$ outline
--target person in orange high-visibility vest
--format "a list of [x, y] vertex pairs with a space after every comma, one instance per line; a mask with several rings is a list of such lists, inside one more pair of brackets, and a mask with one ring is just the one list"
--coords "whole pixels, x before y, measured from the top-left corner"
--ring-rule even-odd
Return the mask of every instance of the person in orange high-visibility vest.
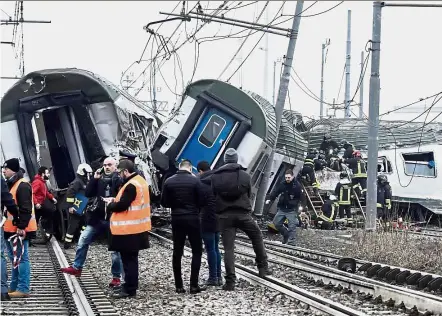
[[121, 178], [125, 181], [115, 198], [102, 198], [108, 203], [106, 211], [111, 212], [110, 223], [110, 228], [111, 234], [109, 240], [109, 250], [120, 252], [123, 265], [125, 282], [121, 291], [115, 293], [114, 298], [119, 298], [134, 297], [138, 288], [138, 259], [139, 251], [149, 247], [149, 237], [148, 233], [151, 229], [149, 186], [144, 178], [139, 175], [136, 171], [134, 163], [130, 160], [124, 159], [119, 162], [118, 168]]
[[[7, 180], [8, 187], [13, 198], [18, 207], [18, 213], [12, 214], [8, 211], [6, 215], [7, 217], [3, 227], [6, 241], [10, 237], [16, 234], [23, 238], [23, 243], [18, 242], [15, 257], [20, 259], [18, 267], [12, 269], [12, 273], [9, 292], [10, 298], [16, 298], [29, 297], [31, 268], [28, 255], [29, 239], [35, 238], [37, 227], [33, 205], [32, 187], [29, 182], [25, 180], [17, 158], [13, 158], [6, 161], [3, 166], [3, 171], [4, 175]], [[6, 244], [11, 261], [15, 260], [14, 259], [13, 243], [8, 241]]]

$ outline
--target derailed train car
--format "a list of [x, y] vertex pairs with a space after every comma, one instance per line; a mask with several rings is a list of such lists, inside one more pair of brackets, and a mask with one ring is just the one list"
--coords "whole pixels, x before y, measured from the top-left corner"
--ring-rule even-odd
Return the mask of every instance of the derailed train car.
[[[442, 200], [440, 196], [440, 189], [442, 185], [442, 180], [438, 172], [438, 168], [442, 162], [442, 123], [436, 123], [412, 123], [404, 121], [380, 121], [379, 136], [378, 171], [386, 175], [389, 180], [393, 193], [393, 203], [396, 209], [403, 215], [410, 215], [415, 221], [434, 220], [442, 215]], [[368, 121], [359, 119], [322, 119], [305, 123], [306, 130], [302, 134], [308, 140], [310, 148], [319, 148], [325, 133], [330, 134], [332, 138], [338, 142], [345, 139], [364, 153], [367, 149], [368, 133]], [[321, 187], [327, 190], [333, 190], [339, 178], [339, 173], [328, 170], [319, 174], [318, 178], [321, 183]]]
[[196, 167], [197, 162], [204, 160], [208, 161], [213, 169], [223, 165], [223, 156], [226, 149], [231, 147], [237, 149], [239, 156], [239, 162], [252, 177], [252, 197], [253, 204], [261, 181], [273, 144], [277, 143], [277, 152], [272, 163], [271, 191], [276, 181], [280, 181], [286, 168], [301, 169], [307, 147], [307, 143], [295, 128], [292, 113], [285, 111], [278, 139], [276, 139], [276, 124], [274, 107], [267, 101], [255, 93], [241, 90], [227, 83], [215, 80], [200, 80], [189, 85], [186, 89], [184, 94], [158, 131], [151, 149], [153, 163], [159, 171], [163, 180], [176, 171], [177, 164], [183, 159], [190, 159]]
[[[144, 105], [100, 76], [89, 71], [73, 68], [51, 69], [32, 72], [25, 76], [10, 88], [1, 100], [1, 162], [14, 157], [19, 158], [21, 166], [26, 170], [25, 177], [32, 179], [40, 166], [51, 167], [53, 172], [50, 182], [61, 200], [63, 193], [74, 178], [77, 166], [82, 162], [91, 163], [100, 159], [104, 156], [115, 156], [121, 148], [143, 153], [149, 149], [149, 143], [159, 123]], [[60, 219], [60, 235], [63, 235], [65, 213]], [[145, 173], [149, 176], [149, 168], [144, 168]]]

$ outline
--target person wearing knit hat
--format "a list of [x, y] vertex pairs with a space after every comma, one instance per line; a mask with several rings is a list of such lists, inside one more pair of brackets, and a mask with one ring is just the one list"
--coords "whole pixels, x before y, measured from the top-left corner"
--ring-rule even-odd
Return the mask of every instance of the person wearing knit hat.
[[[214, 171], [210, 179], [211, 185], [216, 201], [216, 212], [219, 216], [218, 221], [220, 230], [222, 234], [222, 240], [225, 251], [224, 259], [226, 272], [226, 282], [222, 289], [232, 292], [235, 288], [236, 277], [235, 273], [234, 250], [235, 233], [238, 228], [245, 232], [247, 236], [251, 239], [256, 256], [256, 261], [258, 268], [260, 277], [273, 274], [268, 267], [268, 263], [266, 251], [264, 246], [262, 234], [258, 225], [251, 215], [252, 208], [251, 199], [251, 177], [238, 162], [238, 152], [233, 148], [229, 148], [225, 151], [224, 158], [225, 165]], [[208, 185], [209, 179], [201, 179], [201, 182]]]
[[[6, 161], [3, 166], [3, 172], [7, 182], [8, 188], [19, 210], [16, 215], [8, 212], [8, 217], [3, 227], [4, 231], [5, 241], [16, 234], [24, 238], [23, 243], [18, 243], [17, 253], [23, 252], [21, 259], [17, 268], [12, 268], [9, 295], [12, 298], [20, 298], [29, 297], [30, 289], [30, 285], [31, 267], [28, 254], [29, 240], [36, 237], [37, 225], [33, 208], [32, 189], [30, 183], [23, 179], [23, 172], [20, 166], [19, 159], [13, 158]], [[12, 242], [6, 242], [10, 259], [13, 260], [13, 246]]]

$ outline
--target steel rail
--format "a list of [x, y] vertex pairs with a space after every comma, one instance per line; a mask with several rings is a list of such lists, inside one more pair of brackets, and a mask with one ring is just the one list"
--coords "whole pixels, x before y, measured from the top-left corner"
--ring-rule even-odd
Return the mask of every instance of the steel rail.
[[[306, 260], [272, 250], [267, 249], [267, 254], [269, 258], [269, 262], [286, 266], [298, 270], [304, 275], [311, 278], [336, 285], [340, 285], [351, 290], [365, 292], [376, 297], [380, 295], [383, 300], [388, 299], [401, 303], [409, 309], [416, 308], [423, 313], [430, 311], [434, 313], [442, 313], [442, 297], [420, 292], [414, 290], [385, 283], [347, 272]], [[247, 257], [254, 258], [253, 246], [249, 243], [241, 242], [235, 242], [235, 253]]]
[[[253, 284], [263, 286], [277, 291], [305, 303], [314, 309], [325, 313], [329, 315], [342, 316], [347, 315], [362, 316], [366, 314], [325, 298], [303, 289], [285, 282], [273, 277], [268, 276], [264, 278], [259, 277], [257, 271], [236, 263], [235, 266], [238, 277]], [[152, 232], [150, 232], [150, 235], [162, 243], [170, 245], [174, 243], [169, 239]], [[185, 247], [184, 251], [188, 254], [192, 254], [191, 249]], [[160, 230], [166, 232], [168, 230]]]

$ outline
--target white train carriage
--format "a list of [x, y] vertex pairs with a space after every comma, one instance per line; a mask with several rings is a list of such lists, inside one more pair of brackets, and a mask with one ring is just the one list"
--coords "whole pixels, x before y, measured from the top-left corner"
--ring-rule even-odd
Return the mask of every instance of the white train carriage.
[[[165, 179], [176, 171], [177, 163], [183, 159], [190, 159], [195, 167], [199, 161], [205, 160], [209, 162], [213, 169], [223, 164], [223, 155], [226, 149], [231, 147], [237, 149], [239, 156], [239, 162], [252, 177], [252, 192], [254, 201], [261, 181], [264, 169], [268, 161], [269, 154], [275, 141], [275, 130], [276, 124], [274, 108], [269, 102], [254, 93], [241, 90], [227, 83], [215, 80], [200, 80], [189, 85], [183, 96], [159, 130], [151, 149], [153, 162]], [[286, 168], [301, 167], [307, 145], [306, 141], [294, 127], [293, 116], [288, 115], [291, 111], [285, 111], [277, 144], [277, 151], [272, 166], [271, 186], [280, 178]]]

